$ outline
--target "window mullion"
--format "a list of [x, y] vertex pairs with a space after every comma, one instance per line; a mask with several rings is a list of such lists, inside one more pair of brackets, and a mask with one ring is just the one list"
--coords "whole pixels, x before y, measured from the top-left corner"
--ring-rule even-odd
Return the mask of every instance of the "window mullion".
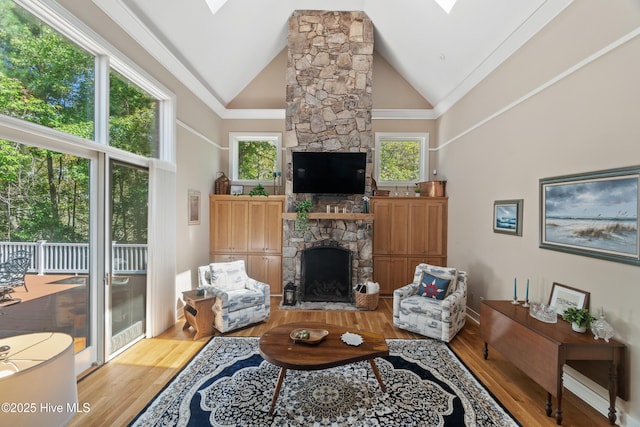
[[95, 65], [95, 141], [104, 145], [109, 145], [109, 58], [105, 56], [96, 56]]

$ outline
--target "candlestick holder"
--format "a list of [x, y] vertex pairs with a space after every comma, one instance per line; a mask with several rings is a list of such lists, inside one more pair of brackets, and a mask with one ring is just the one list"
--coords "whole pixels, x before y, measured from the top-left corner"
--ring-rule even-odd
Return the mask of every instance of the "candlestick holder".
[[530, 307], [529, 300], [527, 299], [522, 303], [522, 307], [527, 308], [529, 308]]
[[520, 304], [517, 299], [517, 297], [514, 297], [514, 298], [511, 303], [513, 305], [518, 305]]

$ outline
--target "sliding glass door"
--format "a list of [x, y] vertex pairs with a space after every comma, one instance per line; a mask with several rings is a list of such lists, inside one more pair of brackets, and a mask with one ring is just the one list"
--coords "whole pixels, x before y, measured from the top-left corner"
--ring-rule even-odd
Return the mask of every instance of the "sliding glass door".
[[109, 169], [110, 239], [106, 253], [109, 269], [106, 277], [107, 313], [107, 358], [111, 358], [121, 350], [145, 336], [146, 328], [147, 247], [148, 201], [149, 175], [147, 169], [111, 160]]
[[73, 338], [78, 372], [88, 369], [97, 360], [96, 313], [96, 283], [93, 279], [95, 268], [90, 248], [96, 234], [92, 219], [97, 201], [92, 195], [92, 188], [96, 188], [96, 158], [50, 149], [45, 149], [0, 139], [0, 262], [5, 266], [18, 256], [26, 256], [28, 264], [23, 286], [16, 287], [13, 292], [0, 301], [0, 338], [35, 332], [65, 332]]

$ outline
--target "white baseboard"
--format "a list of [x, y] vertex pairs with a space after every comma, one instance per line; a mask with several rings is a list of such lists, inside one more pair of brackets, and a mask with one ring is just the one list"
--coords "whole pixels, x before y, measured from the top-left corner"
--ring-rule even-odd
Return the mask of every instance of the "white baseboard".
[[[608, 418], [609, 406], [609, 401], [608, 390], [599, 385], [569, 366], [564, 365], [563, 382], [565, 389], [570, 391], [582, 400], [604, 416]], [[616, 424], [622, 427], [640, 427], [640, 421], [621, 410], [621, 399], [617, 398], [615, 406], [617, 415]]]

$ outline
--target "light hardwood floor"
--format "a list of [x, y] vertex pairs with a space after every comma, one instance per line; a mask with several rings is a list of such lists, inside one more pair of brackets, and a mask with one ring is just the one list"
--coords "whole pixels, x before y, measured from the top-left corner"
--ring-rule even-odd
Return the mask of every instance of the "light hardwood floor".
[[[182, 331], [184, 320], [180, 320], [177, 324], [156, 338], [143, 340], [113, 360], [81, 379], [78, 384], [78, 396], [81, 409], [85, 403], [90, 411], [77, 414], [71, 421], [70, 426], [122, 426], [130, 422], [145, 406], [207, 342], [208, 338], [192, 341], [193, 330]], [[479, 327], [473, 322], [468, 320], [466, 325], [450, 344], [452, 349], [505, 407], [525, 426], [555, 426], [555, 418], [546, 417], [544, 409], [546, 397], [546, 392], [498, 354], [490, 348], [489, 360], [484, 360], [482, 354], [483, 342], [479, 335]], [[258, 336], [276, 325], [300, 321], [313, 321], [352, 326], [380, 333], [386, 338], [424, 339], [424, 337], [395, 328], [392, 323], [392, 299], [381, 298], [377, 311], [303, 311], [278, 309], [281, 297], [272, 297], [271, 317], [268, 322], [259, 324], [231, 333], [226, 336]], [[569, 392], [565, 392], [563, 402], [564, 427], [608, 426], [608, 420]]]

